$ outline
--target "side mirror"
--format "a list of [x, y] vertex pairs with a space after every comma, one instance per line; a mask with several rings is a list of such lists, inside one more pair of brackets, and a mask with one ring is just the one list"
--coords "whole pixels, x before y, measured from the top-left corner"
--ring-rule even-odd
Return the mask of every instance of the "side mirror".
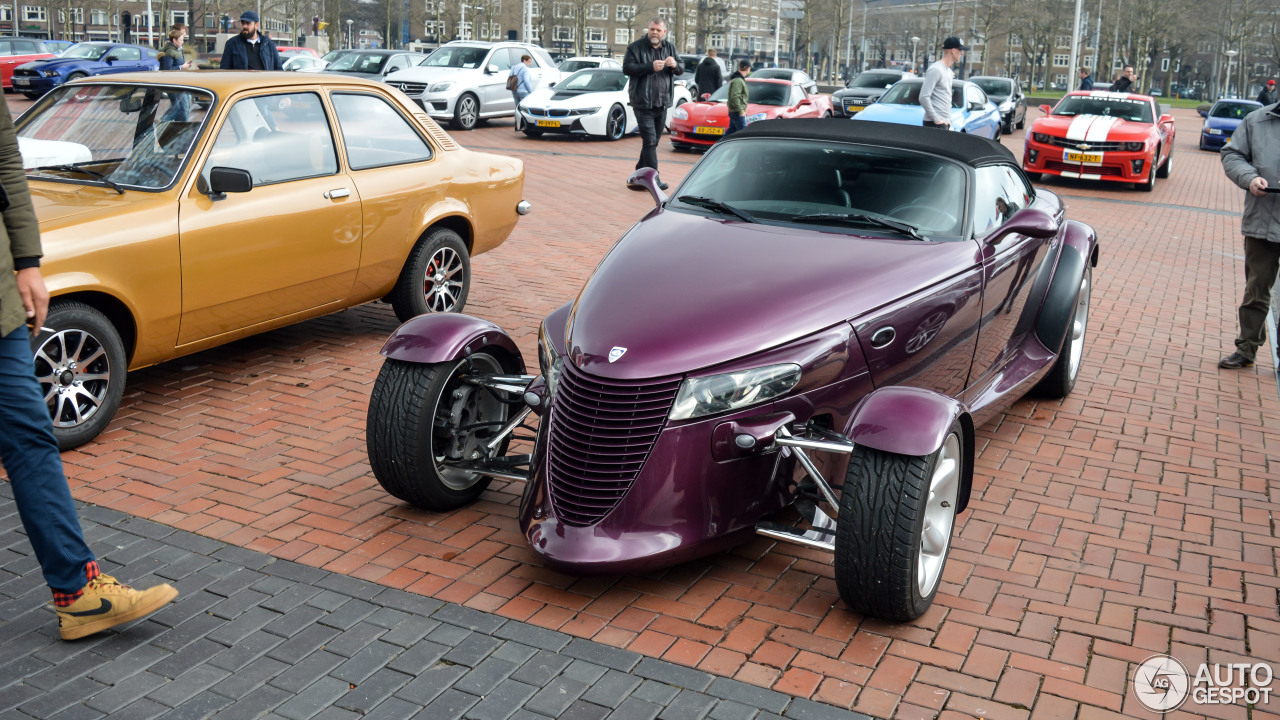
[[253, 186], [253, 179], [249, 172], [243, 169], [222, 167], [214, 167], [210, 170], [209, 181], [209, 194], [216, 199], [223, 199], [226, 193], [240, 193], [249, 192]]
[[1039, 108], [1045, 115], [1051, 114], [1052, 110], [1051, 106], [1047, 104], [1042, 104]]
[[553, 81], [548, 83], [548, 88], [553, 88], [557, 85], [557, 81]]
[[971, 111], [982, 111], [985, 107], [984, 103], [979, 102], [975, 101], [970, 103], [968, 109]]
[[1171, 114], [1166, 113], [1161, 116], [1160, 120], [1160, 124], [1171, 124], [1175, 123], [1174, 118]]
[[497, 65], [490, 63], [485, 69], [485, 74], [495, 74], [500, 71]]
[[1036, 238], [1046, 238], [1051, 237], [1059, 231], [1059, 224], [1048, 212], [1035, 208], [1025, 208], [1016, 212], [1002, 225], [985, 240], [990, 245], [998, 244], [1007, 236], [1014, 233]]
[[633, 173], [628, 179], [628, 184], [639, 184], [649, 191], [657, 207], [661, 207], [668, 199], [658, 186], [658, 170], [651, 168], [640, 168]]
[[811, 100], [807, 98], [800, 100], [796, 107], [805, 106], [810, 106], [813, 104]]
[[1207, 118], [1208, 116], [1208, 111], [1203, 109], [1199, 109], [1201, 110], [1198, 110], [1198, 114], [1202, 117]]
[[709, 101], [711, 96], [710, 93], [704, 93], [700, 95], [700, 100], [705, 101]]
[[113, 55], [109, 55], [104, 58], [104, 62], [109, 64], [119, 59]]

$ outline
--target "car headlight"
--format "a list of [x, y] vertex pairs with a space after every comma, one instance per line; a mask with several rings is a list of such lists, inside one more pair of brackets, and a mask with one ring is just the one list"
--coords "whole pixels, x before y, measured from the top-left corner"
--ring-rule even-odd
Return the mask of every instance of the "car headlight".
[[576, 114], [583, 116], [591, 115], [600, 111], [600, 107], [594, 107], [590, 108], [584, 108], [576, 110]]
[[746, 124], [750, 124], [759, 121], [767, 119], [767, 114], [762, 112], [746, 116], [745, 120]]
[[1046, 144], [1050, 143], [1051, 139], [1049, 135], [1041, 133], [1033, 133], [1033, 139], [1037, 142], [1041, 143]]
[[555, 390], [563, 368], [563, 360], [554, 348], [546, 332], [545, 325], [540, 325], [538, 351], [540, 371], [546, 382], [548, 398], [554, 394]]
[[1135, 152], [1143, 150], [1145, 146], [1145, 142], [1125, 142], [1125, 151]]
[[672, 114], [672, 118], [676, 120], [687, 120], [689, 116], [687, 111], [682, 107], [678, 107], [674, 109]]
[[999, 111], [1003, 113], [1007, 112], [1013, 109], [1013, 104], [1007, 101], [1000, 104], [999, 107]]
[[741, 409], [780, 396], [796, 386], [801, 376], [801, 368], [795, 364], [781, 364], [729, 373], [685, 380], [678, 393], [669, 416], [670, 420], [686, 420]]
[[442, 81], [429, 85], [428, 92], [434, 93], [446, 91], [454, 85], [454, 81]]
[[58, 70], [48, 69], [46, 70], [41, 70], [40, 74], [45, 77], [57, 77], [59, 74]]

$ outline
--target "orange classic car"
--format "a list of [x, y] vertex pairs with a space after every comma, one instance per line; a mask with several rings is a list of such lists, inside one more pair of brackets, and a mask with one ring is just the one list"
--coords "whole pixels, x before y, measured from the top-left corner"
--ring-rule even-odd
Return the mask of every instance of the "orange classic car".
[[466, 303], [470, 277], [469, 257], [501, 245], [530, 206], [522, 200], [524, 168], [519, 160], [463, 150], [404, 95], [384, 84], [335, 76], [300, 77], [295, 73], [204, 72], [120, 74], [107, 79], [72, 82], [49, 93], [16, 121], [18, 137], [43, 238], [43, 272], [53, 300], [47, 322], [34, 340], [36, 372], [45, 391], [60, 447], [73, 448], [101, 433], [121, 402], [127, 372], [298, 321], [379, 299], [389, 302], [401, 321], [422, 313], [460, 311]]

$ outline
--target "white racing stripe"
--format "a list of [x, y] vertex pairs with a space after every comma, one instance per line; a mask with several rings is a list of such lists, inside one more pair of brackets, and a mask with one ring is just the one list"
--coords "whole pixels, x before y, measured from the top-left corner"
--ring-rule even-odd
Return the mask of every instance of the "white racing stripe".
[[1119, 123], [1121, 119], [1117, 117], [1097, 117], [1095, 122], [1091, 124], [1085, 135], [1084, 141], [1089, 142], [1099, 142], [1106, 141], [1112, 128]]
[[1094, 115], [1081, 115], [1075, 117], [1071, 122], [1066, 134], [1066, 139], [1077, 141], [1083, 141], [1091, 123], [1099, 117]]

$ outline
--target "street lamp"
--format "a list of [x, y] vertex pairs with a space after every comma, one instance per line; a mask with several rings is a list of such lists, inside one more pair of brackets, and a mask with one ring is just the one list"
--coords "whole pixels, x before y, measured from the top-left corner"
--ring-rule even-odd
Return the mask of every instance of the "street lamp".
[[348, 28], [348, 49], [354, 49], [353, 22], [355, 22], [351, 19], [346, 20]]
[[917, 45], [920, 40], [920, 38], [916, 36], [913, 36], [909, 39], [912, 43], [912, 59], [911, 66], [912, 64], [911, 72], [918, 72], [918, 69], [916, 67], [916, 51]]
[[484, 8], [480, 6], [469, 6], [464, 3], [461, 6], [461, 13], [460, 26], [468, 34], [460, 39], [467, 40], [473, 39], [472, 38], [471, 28], [466, 24], [466, 10], [470, 7], [477, 11], [483, 11]]
[[1226, 77], [1224, 97], [1231, 97], [1232, 66], [1234, 58], [1240, 53], [1236, 50], [1228, 50], [1223, 53], [1228, 58], [1226, 73]]

